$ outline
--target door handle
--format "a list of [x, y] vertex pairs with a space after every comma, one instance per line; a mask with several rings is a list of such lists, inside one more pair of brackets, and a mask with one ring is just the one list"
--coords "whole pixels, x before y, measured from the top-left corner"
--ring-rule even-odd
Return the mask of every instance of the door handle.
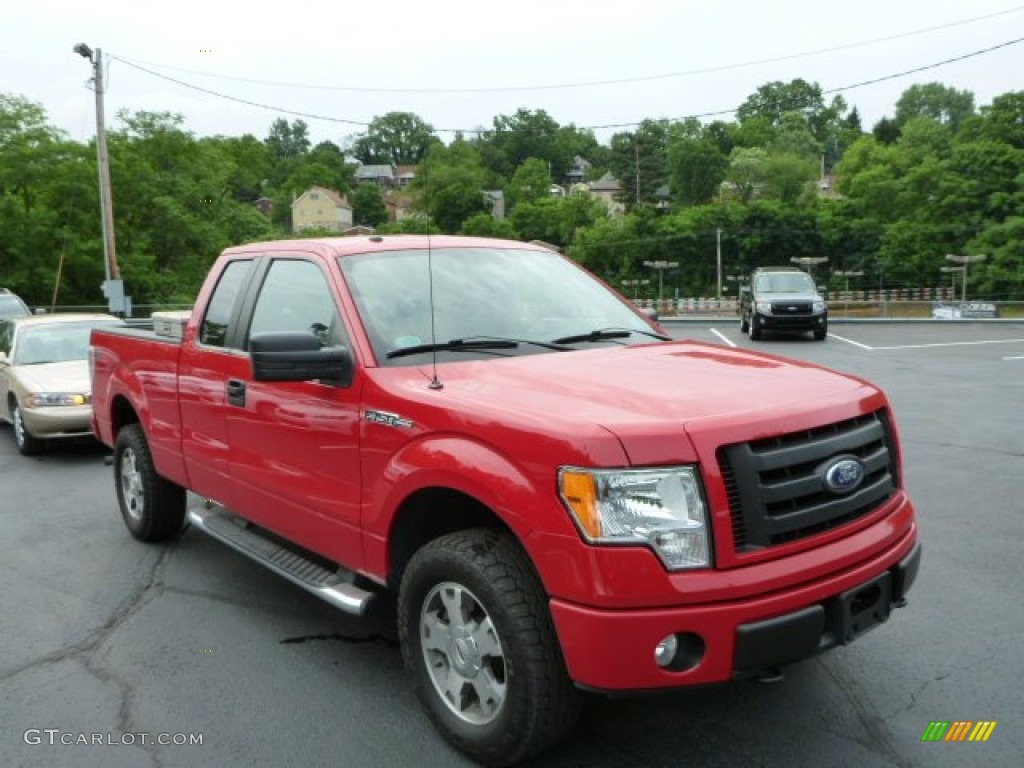
[[229, 379], [226, 386], [228, 404], [245, 407], [245, 399], [246, 387], [245, 382], [235, 379]]

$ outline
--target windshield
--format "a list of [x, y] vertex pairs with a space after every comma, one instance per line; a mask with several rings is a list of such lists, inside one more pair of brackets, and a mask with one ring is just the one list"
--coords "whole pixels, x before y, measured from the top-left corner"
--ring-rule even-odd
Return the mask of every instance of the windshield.
[[[597, 329], [613, 327], [651, 333], [651, 327], [597, 280], [562, 257], [549, 251], [479, 247], [434, 249], [431, 255], [433, 277], [434, 329], [431, 333], [430, 278], [426, 249], [372, 253], [342, 257], [339, 262], [379, 361], [385, 365], [420, 364], [423, 354], [386, 358], [387, 353], [400, 348], [460, 339], [492, 338], [547, 342], [571, 334], [587, 334]], [[551, 351], [539, 345], [521, 344], [514, 348], [441, 350], [439, 360], [486, 355], [536, 354]], [[632, 344], [651, 341], [650, 336], [636, 335], [608, 342]]]
[[764, 274], [758, 277], [755, 284], [755, 290], [760, 293], [816, 293], [815, 285], [809, 275], [802, 273], [784, 273]]
[[63, 322], [26, 326], [21, 329], [16, 338], [13, 359], [14, 365], [27, 365], [87, 360], [90, 338], [92, 328], [113, 323], [92, 321], [94, 322]]

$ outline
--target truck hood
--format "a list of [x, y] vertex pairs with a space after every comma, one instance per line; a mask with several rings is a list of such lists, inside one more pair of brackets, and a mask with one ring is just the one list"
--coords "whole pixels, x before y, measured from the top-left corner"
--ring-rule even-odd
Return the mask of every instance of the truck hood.
[[[593, 424], [616, 434], [633, 458], [643, 452], [629, 446], [653, 437], [674, 435], [677, 442], [683, 432], [722, 423], [745, 424], [749, 440], [751, 425], [759, 421], [767, 425], [796, 413], [809, 414], [818, 408], [840, 404], [853, 414], [862, 399], [879, 395], [877, 389], [863, 381], [806, 363], [715, 345], [686, 342], [661, 343], [514, 357], [499, 360], [451, 362], [438, 366], [438, 376], [443, 385], [442, 396], [457, 411], [475, 414], [492, 424], [498, 415], [503, 423], [540, 422], [566, 435]], [[430, 367], [401, 369], [415, 374], [407, 379], [408, 386], [421, 390], [431, 375]]]

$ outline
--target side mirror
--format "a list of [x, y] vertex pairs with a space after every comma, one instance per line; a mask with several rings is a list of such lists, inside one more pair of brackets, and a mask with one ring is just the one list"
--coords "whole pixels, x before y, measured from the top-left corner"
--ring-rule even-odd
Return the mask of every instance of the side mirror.
[[255, 334], [250, 339], [249, 348], [253, 369], [253, 378], [257, 381], [307, 381], [317, 379], [344, 387], [351, 385], [354, 372], [354, 364], [349, 350], [343, 346], [323, 347], [319, 338], [311, 332], [268, 332]]

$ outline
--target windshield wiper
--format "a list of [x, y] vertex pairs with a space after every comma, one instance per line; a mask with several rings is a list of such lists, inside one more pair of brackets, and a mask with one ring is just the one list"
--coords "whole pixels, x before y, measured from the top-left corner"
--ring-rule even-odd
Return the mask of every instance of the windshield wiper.
[[581, 342], [594, 342], [626, 338], [634, 333], [648, 336], [665, 341], [670, 341], [671, 337], [651, 331], [637, 329], [615, 328], [594, 329], [587, 333], [564, 336], [552, 340], [552, 344], [569, 344]]
[[386, 353], [385, 357], [390, 359], [413, 354], [436, 351], [467, 351], [505, 349], [515, 349], [521, 344], [533, 345], [558, 351], [571, 351], [571, 348], [560, 345], [554, 342], [547, 342], [538, 340], [485, 336], [473, 336], [430, 344], [422, 344], [397, 348]]
[[518, 342], [509, 340], [487, 339], [472, 340], [464, 339], [453, 339], [446, 342], [430, 343], [401, 347], [388, 351], [384, 356], [389, 359], [432, 351], [466, 351], [504, 349], [512, 349], [518, 347]]

